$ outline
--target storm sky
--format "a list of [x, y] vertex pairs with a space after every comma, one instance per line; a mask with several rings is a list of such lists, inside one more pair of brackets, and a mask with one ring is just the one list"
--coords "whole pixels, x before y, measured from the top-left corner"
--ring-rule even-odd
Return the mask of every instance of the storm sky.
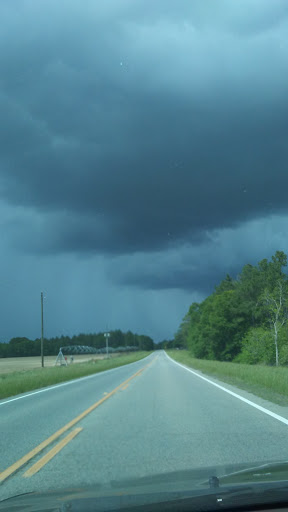
[[49, 337], [118, 328], [148, 334], [156, 341], [173, 337], [191, 302], [203, 300], [228, 272], [236, 277], [244, 263], [254, 263], [278, 250], [288, 250], [288, 0], [114, 0], [0, 0], [0, 220], [1, 224], [0, 307], [0, 342], [15, 336], [37, 337], [40, 333], [40, 291], [45, 293], [45, 335]]

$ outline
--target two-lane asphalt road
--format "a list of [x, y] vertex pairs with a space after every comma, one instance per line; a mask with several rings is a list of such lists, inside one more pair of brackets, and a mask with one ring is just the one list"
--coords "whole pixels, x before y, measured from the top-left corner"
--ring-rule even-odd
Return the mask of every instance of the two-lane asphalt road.
[[0, 402], [0, 499], [30, 491], [84, 486], [172, 471], [236, 464], [288, 459], [288, 448], [287, 423], [283, 414], [283, 421], [275, 414], [270, 416], [262, 410], [258, 409], [194, 374], [172, 361], [161, 351], [133, 364], [69, 383]]

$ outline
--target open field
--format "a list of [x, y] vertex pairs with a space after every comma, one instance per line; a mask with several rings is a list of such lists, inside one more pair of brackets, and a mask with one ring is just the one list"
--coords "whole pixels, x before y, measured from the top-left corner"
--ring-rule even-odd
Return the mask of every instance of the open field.
[[[30, 370], [42, 367], [41, 366], [41, 357], [37, 356], [33, 357], [26, 357], [4, 358], [0, 358], [0, 375], [9, 373]], [[74, 359], [73, 363], [87, 362], [92, 359], [94, 360], [98, 359], [100, 360], [105, 358], [105, 355], [91, 354], [84, 354], [80, 355], [73, 355]], [[44, 361], [44, 367], [50, 367], [55, 366], [56, 356], [45, 356]], [[70, 360], [70, 356], [67, 356], [67, 361], [69, 365]]]
[[196, 359], [186, 350], [167, 350], [167, 354], [172, 358], [179, 362], [196, 370], [199, 370], [205, 374], [213, 376], [223, 381], [253, 393], [258, 396], [284, 406], [288, 405], [288, 367], [274, 367], [258, 365], [251, 365], [235, 363]]
[[[135, 352], [126, 354], [113, 354], [113, 358], [103, 359], [103, 355], [98, 356], [93, 354], [88, 362], [78, 361], [79, 364], [70, 364], [67, 366], [54, 366], [55, 358], [52, 361], [52, 366], [46, 366], [43, 368], [25, 369], [24, 364], [21, 371], [13, 371], [0, 373], [0, 399], [16, 395], [62, 382], [64, 382], [128, 364], [139, 360], [149, 355], [150, 352]], [[35, 358], [19, 358], [30, 360]], [[39, 362], [40, 366], [39, 358], [36, 358]]]

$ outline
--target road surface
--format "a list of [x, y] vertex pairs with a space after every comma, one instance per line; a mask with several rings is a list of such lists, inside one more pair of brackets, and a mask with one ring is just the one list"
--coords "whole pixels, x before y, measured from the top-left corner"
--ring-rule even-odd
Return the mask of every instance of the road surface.
[[[169, 359], [164, 351], [159, 351], [138, 362], [76, 381], [14, 398], [0, 401], [0, 499], [26, 492], [100, 484], [120, 479], [141, 477], [158, 473], [243, 463], [255, 463], [270, 460], [288, 460], [287, 409], [278, 407], [276, 412], [282, 411], [283, 422], [275, 417], [269, 415], [193, 374]], [[246, 395], [235, 388], [236, 394]], [[277, 407], [270, 404], [271, 411]], [[223, 384], [225, 388], [233, 389]]]

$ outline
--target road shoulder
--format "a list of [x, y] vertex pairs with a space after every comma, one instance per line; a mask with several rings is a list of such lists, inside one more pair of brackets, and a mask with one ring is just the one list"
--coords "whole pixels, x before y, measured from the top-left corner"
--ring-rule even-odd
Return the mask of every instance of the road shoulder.
[[238, 395], [244, 399], [254, 403], [258, 406], [268, 410], [275, 414], [280, 416], [288, 420], [288, 406], [279, 405], [273, 402], [260, 397], [253, 393], [249, 391], [239, 387], [237, 385], [231, 384], [224, 380], [221, 380], [210, 375], [185, 364], [178, 362], [165, 352], [166, 356], [172, 362], [178, 365], [185, 367], [189, 370], [193, 370], [194, 373], [206, 378], [213, 383], [226, 389], [232, 393], [234, 393]]

